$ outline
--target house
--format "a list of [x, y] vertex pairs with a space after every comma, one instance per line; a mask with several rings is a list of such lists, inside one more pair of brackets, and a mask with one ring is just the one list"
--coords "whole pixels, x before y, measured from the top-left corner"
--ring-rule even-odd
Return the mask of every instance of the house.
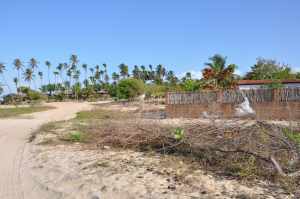
[[[244, 90], [255, 89], [265, 88], [269, 85], [275, 82], [272, 80], [239, 80], [238, 83], [238, 87], [240, 90]], [[281, 83], [284, 89], [285, 88], [300, 88], [300, 80], [278, 80], [280, 81], [276, 81], [276, 83]]]

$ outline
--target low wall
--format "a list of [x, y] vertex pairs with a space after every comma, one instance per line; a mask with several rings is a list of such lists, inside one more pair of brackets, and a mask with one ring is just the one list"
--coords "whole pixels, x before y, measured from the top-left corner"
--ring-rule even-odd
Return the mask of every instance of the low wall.
[[274, 90], [270, 89], [265, 89], [261, 90], [243, 91], [236, 90], [212, 92], [182, 93], [168, 93], [166, 97], [166, 109], [167, 117], [174, 118], [182, 117], [185, 118], [199, 118], [204, 117], [204, 111], [211, 115], [214, 115], [225, 118], [231, 118], [236, 117], [236, 107], [244, 100], [243, 96], [249, 95], [250, 106], [256, 111], [255, 117], [260, 120], [295, 120], [300, 119], [300, 89], [279, 89]]

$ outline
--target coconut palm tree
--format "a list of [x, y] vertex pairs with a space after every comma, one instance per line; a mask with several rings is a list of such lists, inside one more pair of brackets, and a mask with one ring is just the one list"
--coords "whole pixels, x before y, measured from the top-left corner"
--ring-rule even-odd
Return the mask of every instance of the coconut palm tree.
[[104, 63], [103, 65], [104, 69], [104, 79], [105, 83], [108, 83], [109, 79], [109, 76], [107, 70], [107, 64]]
[[203, 77], [206, 81], [206, 87], [211, 89], [215, 89], [222, 88], [222, 89], [227, 88], [232, 88], [236, 86], [236, 82], [234, 78], [234, 72], [237, 67], [235, 64], [231, 64], [227, 66], [226, 65], [226, 61], [227, 57], [223, 57], [222, 55], [217, 54], [212, 57], [208, 59], [212, 62], [206, 63], [205, 62], [206, 68], [201, 72], [203, 73]]
[[58, 82], [57, 79], [59, 78], [57, 78], [59, 74], [59, 71], [54, 71], [53, 73], [55, 77], [55, 84], [56, 86]]
[[9, 92], [11, 92], [10, 86], [9, 85], [6, 80], [4, 73], [4, 72], [6, 69], [6, 67], [4, 63], [0, 63], [0, 74], [2, 77], [4, 83], [8, 88]]
[[[30, 66], [34, 75], [35, 72], [35, 71], [38, 67], [38, 62], [35, 58], [31, 58], [29, 61], [29, 66]], [[33, 75], [33, 80], [35, 88], [37, 87], [36, 84], [35, 80], [35, 76]]]
[[13, 78], [13, 82], [15, 83], [17, 94], [19, 92], [18, 85], [19, 81], [18, 77], [14, 77], [16, 78]]
[[33, 79], [34, 75], [32, 68], [27, 68], [24, 73], [23, 76], [24, 76], [24, 80], [28, 82], [29, 88], [31, 88], [31, 83]]
[[157, 84], [162, 84], [164, 77], [166, 74], [166, 69], [160, 64], [158, 65], [157, 65], [156, 69], [155, 80]]
[[63, 83], [63, 74], [64, 64], [63, 63], [59, 63], [59, 64], [56, 69], [59, 71], [60, 79], [61, 79], [61, 83]]
[[43, 73], [44, 72], [40, 71], [39, 70], [38, 75], [40, 78], [40, 84], [42, 87], [43, 83]]
[[18, 84], [21, 83], [21, 73], [20, 73], [22, 69], [23, 65], [23, 64], [19, 58], [16, 58], [13, 62], [13, 64], [16, 70], [17, 70], [18, 76]]
[[123, 79], [127, 77], [129, 77], [128, 68], [129, 67], [125, 64], [123, 63], [119, 65], [120, 73], [120, 77], [121, 75]]
[[82, 67], [85, 73], [85, 77], [84, 84], [87, 88], [88, 82], [87, 73], [88, 65], [86, 64], [82, 64]]
[[29, 60], [29, 64], [32, 69], [33, 73], [37, 67], [38, 69], [38, 61], [34, 58], [32, 58]]
[[112, 74], [112, 78], [115, 84], [116, 84], [116, 83], [119, 79], [120, 77], [118, 73], [114, 72]]
[[45, 65], [47, 66], [48, 74], [48, 84], [52, 83], [50, 81], [50, 74], [51, 62], [49, 61], [45, 61]]

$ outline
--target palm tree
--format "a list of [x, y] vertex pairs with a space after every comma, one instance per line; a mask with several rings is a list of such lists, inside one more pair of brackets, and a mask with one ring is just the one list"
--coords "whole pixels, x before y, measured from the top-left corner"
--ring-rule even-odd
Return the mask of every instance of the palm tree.
[[87, 88], [88, 83], [87, 74], [88, 65], [86, 64], [82, 64], [82, 67], [85, 73], [85, 77], [84, 84]]
[[75, 71], [77, 67], [78, 62], [79, 64], [78, 56], [74, 54], [72, 54], [70, 58], [70, 61], [72, 70], [74, 70]]
[[231, 64], [226, 67], [226, 61], [227, 57], [223, 57], [222, 55], [217, 54], [212, 57], [208, 59], [212, 62], [206, 63], [205, 62], [206, 68], [202, 71], [204, 79], [206, 80], [207, 88], [215, 89], [220, 88], [224, 89], [225, 88], [232, 88], [236, 86], [236, 83], [234, 77], [234, 72], [237, 67], [235, 64]]
[[[23, 65], [20, 59], [18, 58], [16, 58], [13, 62], [13, 64], [16, 70], [17, 70], [18, 76], [18, 85], [21, 81], [21, 77], [20, 70], [22, 70], [22, 67]], [[18, 88], [17, 91], [18, 93]]]
[[4, 83], [8, 88], [10, 93], [11, 91], [9, 84], [8, 84], [4, 75], [4, 71], [6, 70], [6, 67], [4, 63], [0, 63], [0, 74], [2, 77]]
[[59, 72], [58, 71], [54, 71], [53, 73], [55, 77], [55, 84], [57, 84], [58, 83], [57, 78], [59, 74]]
[[166, 74], [166, 70], [160, 63], [158, 66], [157, 64], [156, 71], [155, 80], [157, 84], [161, 84], [163, 81], [164, 77]]
[[48, 84], [50, 84], [50, 74], [51, 62], [49, 61], [45, 61], [45, 65], [47, 66], [48, 72]]
[[112, 78], [115, 84], [119, 79], [120, 77], [118, 73], [114, 72], [112, 74]]
[[103, 65], [104, 69], [104, 79], [105, 83], [108, 83], [109, 80], [109, 76], [107, 72], [107, 64], [104, 63]]
[[31, 58], [29, 62], [30, 68], [31, 66], [33, 73], [35, 69], [38, 68], [38, 62], [35, 58]]
[[128, 70], [128, 66], [123, 63], [119, 65], [120, 73], [120, 77], [121, 75], [123, 79], [127, 77], [129, 77]]
[[56, 69], [59, 71], [60, 79], [61, 79], [61, 83], [63, 83], [63, 74], [64, 64], [63, 63], [59, 63], [59, 64]]
[[14, 77], [16, 78], [13, 78], [13, 82], [15, 83], [17, 94], [19, 92], [18, 85], [19, 80], [18, 77]]
[[[31, 68], [34, 75], [34, 72], [35, 74], [35, 69], [39, 68], [38, 67], [38, 61], [34, 58], [32, 58], [29, 60], [29, 64]], [[36, 84], [35, 79], [33, 74], [33, 77], [33, 79], [35, 88], [36, 88]]]
[[166, 79], [168, 80], [168, 82], [172, 85], [176, 84], [178, 80], [174, 73], [175, 72], [171, 70], [169, 71], [168, 71]]
[[40, 71], [39, 70], [38, 75], [40, 78], [41, 87], [43, 84], [43, 73], [44, 72]]
[[31, 82], [33, 79], [34, 74], [32, 68], [27, 68], [24, 73], [23, 76], [24, 74], [24, 80], [28, 82], [29, 86], [29, 90], [31, 87]]

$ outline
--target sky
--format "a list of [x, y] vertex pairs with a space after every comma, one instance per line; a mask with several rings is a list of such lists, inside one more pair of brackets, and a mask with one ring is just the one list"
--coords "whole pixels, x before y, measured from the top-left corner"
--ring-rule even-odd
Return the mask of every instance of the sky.
[[125, 63], [131, 67], [135, 65], [153, 65], [162, 64], [179, 75], [189, 71], [198, 76], [210, 56], [218, 53], [228, 57], [227, 62], [238, 65], [238, 73], [244, 74], [256, 61], [257, 57], [270, 58], [289, 65], [295, 70], [300, 70], [300, 0], [292, 0], [185, 0], [84, 0], [0, 0], [0, 62], [4, 62], [8, 68], [8, 79], [13, 77], [12, 65], [13, 59], [18, 58], [27, 61], [34, 56], [40, 63], [40, 68], [45, 68], [44, 61], [49, 59], [55, 67], [59, 62], [67, 62], [71, 54], [77, 54], [81, 63], [87, 63], [90, 67], [98, 64], [107, 63], [110, 72], [117, 71], [119, 63]]

